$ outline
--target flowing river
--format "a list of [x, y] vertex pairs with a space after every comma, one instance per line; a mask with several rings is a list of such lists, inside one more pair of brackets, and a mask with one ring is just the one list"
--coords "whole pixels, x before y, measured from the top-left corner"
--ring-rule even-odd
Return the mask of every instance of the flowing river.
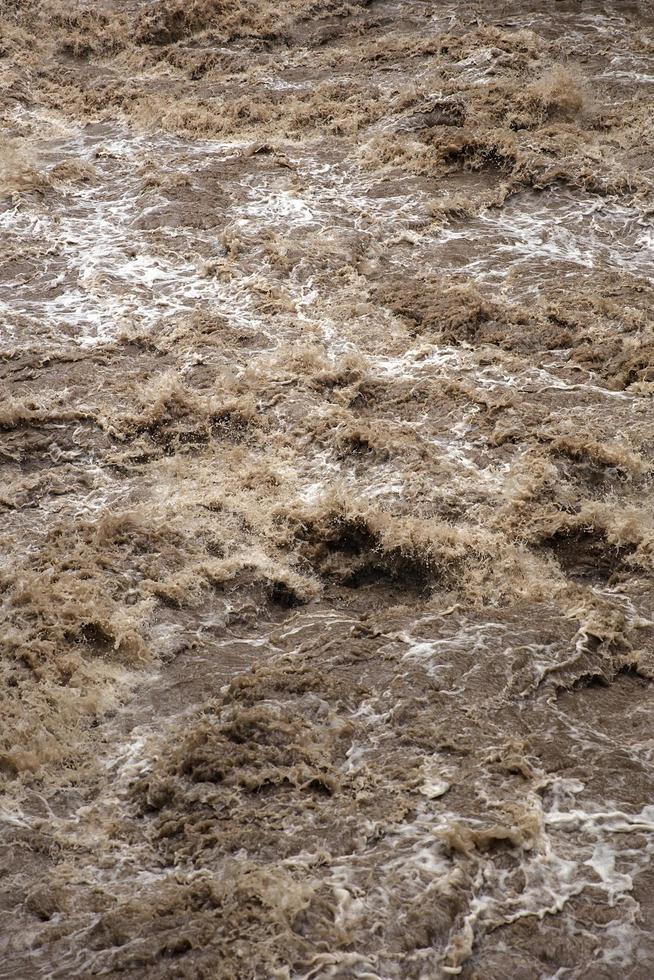
[[102, 0], [1, 0], [0, 5], [0, 671], [0, 977], [4, 980], [91, 978], [222, 980], [649, 980], [654, 974], [654, 414], [654, 11], [648, 2], [584, 0], [342, 0]]

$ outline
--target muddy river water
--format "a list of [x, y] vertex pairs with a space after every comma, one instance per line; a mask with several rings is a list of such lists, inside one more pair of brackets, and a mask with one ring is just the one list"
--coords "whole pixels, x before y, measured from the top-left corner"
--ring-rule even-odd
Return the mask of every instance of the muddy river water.
[[0, 636], [0, 977], [15, 980], [72, 977], [339, 980], [649, 980], [654, 974], [654, 415], [654, 9], [630, 0], [372, 0], [87, 0], [0, 0]]

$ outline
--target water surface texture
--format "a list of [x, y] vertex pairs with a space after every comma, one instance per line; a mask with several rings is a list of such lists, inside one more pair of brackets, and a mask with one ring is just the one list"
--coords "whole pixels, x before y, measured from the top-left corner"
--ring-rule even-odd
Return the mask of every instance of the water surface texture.
[[650, 980], [654, 973], [654, 496], [654, 12], [648, 2], [581, 0], [476, 0], [472, 2], [273, 0], [1, 0], [0, 5], [0, 675], [0, 978], [22, 980], [104, 977], [189, 980]]

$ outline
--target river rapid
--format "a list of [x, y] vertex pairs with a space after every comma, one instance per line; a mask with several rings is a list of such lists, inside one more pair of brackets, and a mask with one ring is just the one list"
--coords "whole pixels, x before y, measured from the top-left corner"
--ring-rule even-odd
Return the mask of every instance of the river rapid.
[[588, 0], [476, 0], [472, 2], [273, 0], [1, 1], [0, 6], [0, 674], [0, 977], [4, 979], [264, 980], [649, 980], [654, 974], [654, 514], [652, 484], [654, 457], [654, 11], [649, 3]]

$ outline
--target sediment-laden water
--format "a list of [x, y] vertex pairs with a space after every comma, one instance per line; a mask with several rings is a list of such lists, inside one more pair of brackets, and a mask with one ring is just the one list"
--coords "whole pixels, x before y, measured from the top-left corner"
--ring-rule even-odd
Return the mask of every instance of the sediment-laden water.
[[0, 719], [0, 978], [84, 977], [417, 980], [649, 980], [654, 973], [654, 508], [651, 501], [654, 454], [654, 12], [648, 3], [589, 0], [434, 2], [183, 0], [3, 1], [0, 5], [0, 585], [2, 704]]

